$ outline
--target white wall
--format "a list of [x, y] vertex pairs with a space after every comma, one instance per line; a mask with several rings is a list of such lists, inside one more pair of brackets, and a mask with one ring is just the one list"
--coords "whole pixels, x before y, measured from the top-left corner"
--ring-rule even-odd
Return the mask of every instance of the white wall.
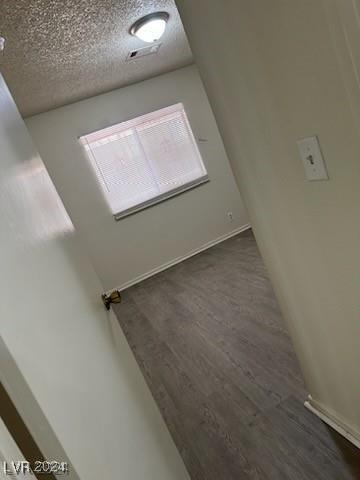
[[1, 293], [0, 312], [1, 337], [0, 342], [1, 380], [45, 456], [50, 460], [71, 460], [71, 479], [172, 480], [189, 480], [185, 468], [118, 324], [114, 316], [108, 316], [100, 300], [101, 284], [83, 253], [68, 217], [7, 89], [0, 75], [0, 142], [1, 146], [0, 167], [0, 289]]
[[[309, 390], [317, 406], [334, 416], [360, 439], [360, 388], [359, 375], [360, 353], [359, 343], [360, 333], [360, 227], [359, 216], [360, 194], [360, 137], [354, 110], [359, 116], [359, 106], [344, 83], [344, 77], [350, 78], [359, 96], [359, 83], [351, 66], [355, 58], [345, 51], [349, 36], [344, 25], [330, 26], [328, 22], [329, 8], [334, 0], [228, 0], [176, 0], [235, 172], [263, 255], [265, 259], [293, 337]], [[329, 182], [306, 182], [295, 140], [315, 133], [319, 136], [330, 177]], [[345, 46], [341, 68], [338, 62], [339, 57], [334, 48], [335, 44]], [[360, 2], [339, 1], [339, 8], [348, 8]], [[359, 31], [359, 17], [354, 10], [352, 16]]]
[[[105, 289], [121, 286], [174, 259], [184, 256], [210, 242], [247, 224], [248, 220], [209, 104], [196, 68], [192, 66], [140, 83], [26, 119], [26, 123], [54, 182], [77, 229], [80, 237], [90, 254], [92, 261]], [[210, 182], [188, 192], [117, 222], [113, 218], [94, 179], [92, 170], [77, 140], [78, 136], [178, 102], [183, 102], [196, 138], [207, 140], [198, 144], [210, 178]], [[233, 211], [234, 221], [230, 224], [226, 214]]]
[[[11, 472], [15, 477], [16, 472], [12, 465], [15, 465], [11, 462], [26, 462], [26, 460], [21, 452], [18, 447], [2, 419], [0, 417], [0, 454], [1, 476], [2, 478], [6, 478], [6, 476], [11, 476], [7, 473], [5, 474], [5, 469]], [[19, 473], [18, 478], [23, 480], [27, 477], [26, 473]]]

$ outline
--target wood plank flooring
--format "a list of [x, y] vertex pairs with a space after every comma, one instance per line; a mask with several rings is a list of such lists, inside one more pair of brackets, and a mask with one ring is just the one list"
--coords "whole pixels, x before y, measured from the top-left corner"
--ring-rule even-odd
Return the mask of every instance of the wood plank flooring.
[[360, 480], [360, 451], [330, 429], [302, 406], [307, 395], [291, 342], [284, 326], [273, 292], [251, 231], [247, 231], [204, 252], [123, 292], [123, 304], [113, 306], [114, 310], [141, 369], [193, 480]]

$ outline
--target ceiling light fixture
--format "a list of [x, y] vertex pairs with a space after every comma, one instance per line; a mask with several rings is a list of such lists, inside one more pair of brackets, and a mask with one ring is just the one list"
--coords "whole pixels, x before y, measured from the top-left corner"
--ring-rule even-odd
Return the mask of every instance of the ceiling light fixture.
[[141, 18], [134, 23], [130, 29], [130, 33], [143, 41], [148, 43], [152, 43], [160, 39], [164, 33], [169, 16], [168, 12], [155, 12], [157, 13], [152, 13]]

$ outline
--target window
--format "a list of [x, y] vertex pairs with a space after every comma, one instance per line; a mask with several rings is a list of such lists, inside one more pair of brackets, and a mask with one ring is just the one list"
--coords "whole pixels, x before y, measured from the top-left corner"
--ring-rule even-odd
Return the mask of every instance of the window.
[[180, 103], [81, 137], [80, 141], [84, 147], [105, 196], [116, 219], [121, 218], [187, 190], [207, 181], [208, 177], [186, 114], [183, 105]]

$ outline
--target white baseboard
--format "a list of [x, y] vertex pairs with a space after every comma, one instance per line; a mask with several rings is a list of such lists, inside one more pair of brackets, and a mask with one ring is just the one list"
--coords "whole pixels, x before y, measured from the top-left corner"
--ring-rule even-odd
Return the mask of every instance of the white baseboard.
[[357, 447], [360, 448], [360, 436], [354, 429], [350, 427], [330, 413], [321, 405], [317, 402], [309, 394], [308, 400], [304, 402], [305, 407], [313, 413], [323, 421], [352, 443]]
[[215, 245], [220, 243], [246, 230], [251, 228], [251, 224], [247, 224], [230, 232], [217, 238], [190, 252], [180, 257], [178, 257], [155, 268], [143, 274], [138, 276], [131, 280], [111, 289], [106, 292], [108, 294], [115, 289], [122, 291], [128, 288], [169, 268], [210, 248]]

